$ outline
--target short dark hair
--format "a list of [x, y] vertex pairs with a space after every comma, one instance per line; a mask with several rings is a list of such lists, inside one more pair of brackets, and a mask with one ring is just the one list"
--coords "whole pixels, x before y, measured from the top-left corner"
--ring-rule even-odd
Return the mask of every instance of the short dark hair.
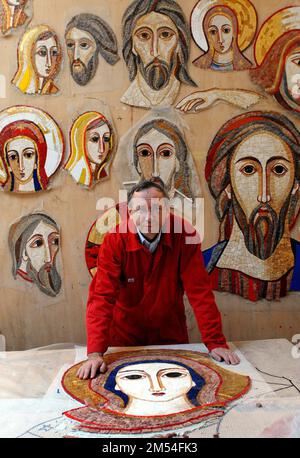
[[145, 180], [139, 183], [132, 187], [128, 194], [128, 205], [131, 200], [135, 192], [141, 192], [141, 191], [149, 189], [154, 188], [158, 190], [162, 193], [165, 198], [169, 199], [169, 196], [167, 191], [165, 188], [163, 181], [158, 177], [152, 180]]

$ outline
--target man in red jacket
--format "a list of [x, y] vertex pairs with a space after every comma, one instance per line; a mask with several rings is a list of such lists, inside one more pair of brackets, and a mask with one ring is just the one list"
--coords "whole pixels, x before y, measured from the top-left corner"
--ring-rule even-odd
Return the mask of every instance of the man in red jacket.
[[188, 343], [188, 336], [183, 299], [184, 290], [193, 308], [202, 338], [212, 357], [219, 361], [223, 360], [228, 364], [239, 364], [239, 359], [228, 347], [222, 331], [221, 317], [214, 299], [208, 275], [205, 269], [201, 251], [200, 238], [194, 229], [185, 221], [168, 211], [168, 195], [163, 186], [156, 182], [144, 181], [133, 188], [129, 194], [128, 201], [129, 219], [107, 234], [99, 251], [97, 272], [91, 284], [87, 306], [88, 359], [79, 369], [77, 374], [80, 379], [94, 378], [99, 370], [104, 373], [107, 368], [103, 356], [109, 346], [115, 347], [181, 344]]

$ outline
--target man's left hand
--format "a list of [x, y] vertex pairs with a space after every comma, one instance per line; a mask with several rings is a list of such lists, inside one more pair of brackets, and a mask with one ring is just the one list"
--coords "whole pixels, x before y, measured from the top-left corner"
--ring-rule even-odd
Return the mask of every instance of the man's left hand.
[[240, 363], [240, 359], [239, 358], [235, 353], [228, 349], [224, 348], [213, 348], [215, 349], [211, 350], [210, 354], [215, 360], [219, 362], [224, 361], [229, 365], [232, 364], [232, 365], [236, 365]]

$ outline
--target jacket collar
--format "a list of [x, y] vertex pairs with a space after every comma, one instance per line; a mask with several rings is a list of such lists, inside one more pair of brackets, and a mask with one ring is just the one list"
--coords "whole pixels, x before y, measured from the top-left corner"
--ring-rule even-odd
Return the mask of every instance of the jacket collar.
[[[146, 248], [141, 244], [137, 231], [137, 229], [134, 223], [131, 218], [129, 218], [128, 223], [128, 230], [126, 244], [126, 251], [135, 251], [140, 250]], [[160, 243], [169, 247], [170, 248], [172, 248], [172, 244], [171, 235], [168, 231], [168, 233], [164, 233], [162, 229], [162, 233]]]

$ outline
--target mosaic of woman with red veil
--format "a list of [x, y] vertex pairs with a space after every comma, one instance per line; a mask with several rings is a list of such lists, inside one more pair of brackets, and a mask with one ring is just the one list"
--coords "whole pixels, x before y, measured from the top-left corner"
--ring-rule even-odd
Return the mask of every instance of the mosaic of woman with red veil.
[[[47, 145], [43, 134], [37, 125], [30, 121], [23, 120], [13, 122], [4, 127], [0, 134], [0, 151], [1, 167], [5, 173], [6, 177], [1, 179], [1, 184], [7, 191], [14, 192], [22, 191], [22, 187], [27, 186], [27, 191], [40, 191], [47, 188], [48, 182], [48, 178], [45, 171], [45, 165], [47, 154]], [[17, 148], [17, 142], [20, 144], [18, 150], [13, 148]], [[22, 147], [22, 141], [25, 148], [21, 151]]]

